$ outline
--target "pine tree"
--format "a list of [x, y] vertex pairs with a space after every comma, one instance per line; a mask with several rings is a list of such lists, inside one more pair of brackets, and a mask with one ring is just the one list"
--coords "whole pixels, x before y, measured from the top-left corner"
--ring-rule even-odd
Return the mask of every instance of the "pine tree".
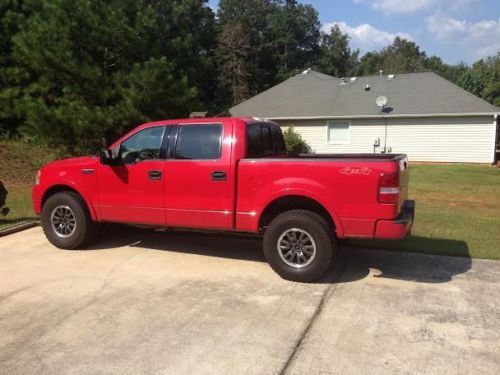
[[22, 28], [29, 16], [41, 6], [37, 0], [0, 0], [0, 134], [3, 133], [10, 135], [16, 134], [18, 129], [19, 124], [23, 121], [23, 115], [19, 112], [17, 104], [22, 89], [27, 83], [28, 78], [26, 72], [19, 68], [13, 57], [12, 53], [14, 45], [12, 39]]
[[[248, 85], [250, 91], [252, 95], [262, 91], [268, 88], [276, 83], [275, 79], [276, 73], [274, 56], [275, 52], [269, 44], [266, 38], [269, 33], [269, 17], [277, 11], [279, 4], [279, 0], [220, 0], [217, 14], [221, 30], [235, 25], [240, 24], [243, 29], [249, 44], [247, 62], [247, 66], [249, 78]], [[220, 59], [222, 51], [218, 51], [217, 54]]]
[[272, 50], [275, 61], [276, 71], [276, 77], [275, 81], [279, 82], [312, 65], [318, 56], [320, 48], [319, 44], [321, 35], [319, 17], [317, 11], [310, 5], [299, 4], [296, 0], [286, 0], [281, 3], [274, 12], [269, 15], [269, 24], [267, 37], [267, 46]]
[[389, 74], [417, 72], [425, 70], [425, 63], [426, 55], [415, 42], [409, 41], [403, 38], [396, 37], [393, 43], [381, 51], [382, 63], [381, 69]]
[[17, 106], [25, 118], [22, 128], [23, 133], [37, 136], [51, 143], [66, 147], [70, 152], [84, 152], [97, 149], [140, 122], [156, 119], [183, 116], [199, 106], [199, 91], [197, 87], [206, 69], [204, 58], [214, 41], [207, 40], [207, 32], [213, 25], [213, 15], [203, 0], [185, 0], [173, 2], [154, 2], [146, 0], [75, 1], [67, 0], [55, 0], [42, 3], [41, 8], [30, 16], [23, 26], [23, 32], [14, 36], [13, 58], [28, 78]]
[[219, 37], [217, 49], [218, 77], [221, 89], [227, 93], [228, 107], [239, 103], [250, 97], [251, 90], [249, 86], [251, 79], [252, 62], [250, 58], [250, 41], [243, 25], [239, 23], [226, 23]]
[[323, 34], [321, 49], [321, 55], [317, 62], [317, 69], [326, 74], [339, 77], [343, 77], [357, 74], [359, 51], [352, 51], [349, 45], [350, 38], [348, 34], [343, 34], [338, 25], [334, 25], [331, 29], [329, 34]]

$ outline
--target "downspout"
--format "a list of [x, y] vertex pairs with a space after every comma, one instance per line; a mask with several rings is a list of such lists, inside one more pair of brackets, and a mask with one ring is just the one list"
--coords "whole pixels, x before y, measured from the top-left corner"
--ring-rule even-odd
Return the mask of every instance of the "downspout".
[[499, 118], [498, 113], [494, 113], [494, 120], [493, 122], [495, 134], [494, 138], [493, 151], [493, 164], [491, 165], [496, 165], [498, 161], [497, 156], [497, 146], [499, 142], [499, 135], [500, 129]]
[[385, 123], [385, 127], [384, 144], [384, 153], [387, 153], [387, 145], [388, 127], [388, 120], [387, 116], [388, 115], [384, 116]]

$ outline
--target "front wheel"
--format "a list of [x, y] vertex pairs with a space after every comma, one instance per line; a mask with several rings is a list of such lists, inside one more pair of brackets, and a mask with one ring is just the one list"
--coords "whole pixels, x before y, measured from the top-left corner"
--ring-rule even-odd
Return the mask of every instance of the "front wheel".
[[49, 197], [42, 207], [41, 220], [43, 230], [48, 240], [54, 245], [59, 248], [66, 249], [76, 249], [82, 247], [90, 241], [95, 233], [96, 227], [96, 223], [92, 221], [87, 206], [81, 197], [77, 194], [73, 192], [64, 191], [55, 194]]
[[263, 245], [265, 257], [272, 268], [283, 278], [294, 281], [309, 282], [316, 280], [325, 274], [332, 261], [334, 240], [332, 236], [333, 230], [321, 216], [313, 212], [305, 210], [291, 210], [278, 215], [270, 224], [264, 235]]

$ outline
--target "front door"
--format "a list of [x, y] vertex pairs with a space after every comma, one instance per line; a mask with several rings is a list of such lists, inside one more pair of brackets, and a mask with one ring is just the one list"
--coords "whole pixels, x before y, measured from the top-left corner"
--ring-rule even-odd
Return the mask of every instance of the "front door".
[[166, 225], [165, 213], [164, 174], [165, 160], [161, 151], [163, 138], [168, 136], [169, 127], [161, 126], [156, 126], [141, 130], [133, 134], [120, 144], [117, 157], [119, 165], [100, 165], [98, 172], [98, 203], [96, 207], [100, 220], [104, 221], [159, 225]]
[[165, 172], [166, 212], [168, 225], [175, 227], [187, 227], [213, 229], [230, 229], [232, 225], [234, 206], [234, 174], [231, 168], [232, 123], [228, 120], [224, 125], [215, 123], [197, 124], [179, 124], [176, 140], [172, 136], [171, 147], [171, 158], [165, 163]]

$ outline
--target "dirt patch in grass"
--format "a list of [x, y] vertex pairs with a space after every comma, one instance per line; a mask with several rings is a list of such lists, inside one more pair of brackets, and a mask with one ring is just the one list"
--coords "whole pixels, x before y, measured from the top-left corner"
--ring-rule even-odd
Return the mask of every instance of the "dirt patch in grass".
[[56, 151], [46, 146], [42, 145], [32, 144], [21, 141], [12, 141], [0, 140], [0, 178], [6, 186], [17, 187], [27, 186], [33, 183], [37, 170], [44, 164], [58, 158], [60, 154]]

